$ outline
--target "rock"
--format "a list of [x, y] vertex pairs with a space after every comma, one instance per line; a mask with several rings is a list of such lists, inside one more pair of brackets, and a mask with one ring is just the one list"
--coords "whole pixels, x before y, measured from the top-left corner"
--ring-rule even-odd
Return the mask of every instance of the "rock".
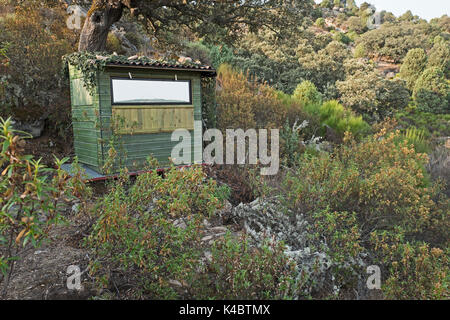
[[233, 208], [232, 204], [228, 201], [226, 201], [224, 207], [216, 212], [216, 215], [220, 218], [221, 218], [224, 223], [232, 219], [233, 217], [232, 212]]
[[215, 237], [211, 235], [209, 235], [204, 237], [200, 240], [203, 242], [206, 242], [211, 240]]
[[186, 229], [187, 226], [184, 220], [185, 219], [178, 219], [174, 221], [173, 225], [178, 228], [182, 229]]
[[206, 219], [203, 220], [203, 224], [206, 228], [210, 228], [211, 226], [210, 222]]
[[193, 58], [182, 56], [180, 58], [179, 56], [178, 62], [182, 64], [188, 63], [192, 63], [193, 60], [191, 59]]
[[36, 120], [32, 122], [16, 121], [12, 121], [12, 127], [16, 130], [25, 132], [32, 135], [33, 139], [41, 136], [44, 129], [45, 124], [45, 120]]
[[208, 262], [212, 262], [212, 253], [209, 251], [205, 251], [204, 254], [205, 257]]
[[209, 229], [209, 231], [220, 233], [226, 234], [225, 233], [229, 230], [225, 227], [224, 227], [218, 226], [220, 227], [214, 227]]
[[72, 207], [71, 209], [72, 213], [73, 214], [77, 214], [80, 210], [80, 203], [75, 203]]
[[183, 286], [181, 282], [177, 280], [169, 280], [168, 283], [174, 286], [181, 287]]
[[393, 72], [389, 72], [386, 74], [386, 78], [391, 79], [393, 79], [395, 77], [395, 73]]

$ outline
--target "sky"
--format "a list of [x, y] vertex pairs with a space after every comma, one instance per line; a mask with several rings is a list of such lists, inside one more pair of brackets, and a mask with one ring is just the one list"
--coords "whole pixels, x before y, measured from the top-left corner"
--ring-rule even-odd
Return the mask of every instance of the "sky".
[[[378, 11], [386, 10], [391, 12], [398, 17], [404, 13], [410, 9], [413, 14], [418, 16], [429, 21], [430, 20], [437, 17], [440, 17], [445, 14], [450, 15], [450, 0], [356, 0], [357, 5], [360, 6], [363, 2], [367, 2], [374, 5]], [[321, 0], [316, 0], [317, 4], [321, 2]]]

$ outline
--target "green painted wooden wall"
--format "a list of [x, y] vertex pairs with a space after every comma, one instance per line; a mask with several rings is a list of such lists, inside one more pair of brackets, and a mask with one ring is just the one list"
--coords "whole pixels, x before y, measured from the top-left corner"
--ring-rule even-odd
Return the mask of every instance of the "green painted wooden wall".
[[[143, 169], [147, 157], [152, 154], [159, 162], [161, 167], [169, 165], [169, 159], [172, 149], [179, 142], [171, 142], [171, 132], [168, 130], [152, 131], [152, 133], [134, 132], [121, 125], [117, 128], [121, 131], [112, 130], [112, 114], [128, 114], [121, 111], [127, 108], [170, 108], [176, 111], [190, 107], [185, 105], [171, 106], [117, 106], [111, 104], [111, 77], [128, 77], [131, 72], [133, 79], [143, 78], [148, 79], [170, 79], [191, 80], [193, 119], [198, 120], [202, 119], [201, 92], [201, 73], [192, 71], [152, 70], [127, 67], [107, 67], [104, 72], [100, 72], [97, 77], [97, 84], [92, 97], [84, 87], [82, 73], [73, 66], [69, 66], [72, 107], [72, 119], [73, 123], [75, 152], [80, 162], [100, 173], [105, 174], [104, 169], [110, 147], [111, 137], [115, 142], [114, 146], [118, 155], [114, 171], [118, 171], [120, 167], [125, 165], [128, 169], [134, 171]], [[191, 163], [194, 163], [194, 159], [202, 159], [202, 147], [195, 148], [195, 141], [201, 141], [202, 134], [201, 127], [191, 131]], [[178, 120], [181, 124], [186, 125], [186, 121]], [[195, 128], [193, 122], [189, 129]], [[185, 114], [180, 111], [176, 114]], [[193, 139], [195, 134], [197, 140]]]

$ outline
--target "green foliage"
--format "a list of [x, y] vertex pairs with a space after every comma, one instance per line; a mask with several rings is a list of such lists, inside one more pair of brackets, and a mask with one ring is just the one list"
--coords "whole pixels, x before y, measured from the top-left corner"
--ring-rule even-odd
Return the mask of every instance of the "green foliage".
[[75, 40], [77, 36], [76, 32], [69, 31], [66, 26], [66, 12], [58, 4], [52, 8], [37, 6], [31, 2], [22, 2], [15, 10], [14, 14], [4, 16], [0, 21], [0, 43], [8, 53], [7, 58], [0, 53], [0, 115], [4, 117], [13, 116], [14, 120], [31, 122], [41, 118], [50, 118], [50, 130], [57, 131], [68, 126], [70, 115], [70, 98], [68, 84], [65, 78], [59, 73], [60, 67], [59, 62], [61, 56], [74, 51]]
[[253, 300], [292, 299], [298, 295], [300, 285], [296, 279], [295, 264], [284, 253], [285, 247], [280, 243], [266, 241], [260, 248], [253, 248], [244, 235], [238, 239], [233, 238], [229, 233], [224, 239], [215, 242], [211, 250], [212, 260], [208, 267], [207, 273], [214, 276], [201, 279], [197, 285], [201, 285], [196, 296], [197, 299]]
[[197, 60], [201, 61], [202, 64], [208, 65], [212, 65], [211, 59], [210, 52], [209, 48], [207, 46], [200, 42], [189, 42], [186, 46], [185, 52], [187, 56], [191, 58], [195, 61]]
[[322, 0], [320, 4], [321, 7], [324, 8], [330, 8], [328, 9], [332, 8], [333, 5], [330, 0]]
[[317, 19], [315, 23], [316, 26], [323, 29], [325, 26], [325, 19], [321, 17]]
[[346, 109], [340, 104], [336, 100], [332, 100], [324, 103], [320, 106], [319, 111], [320, 120], [321, 124], [329, 127], [335, 130], [338, 134], [342, 135], [348, 131], [352, 133], [355, 137], [360, 137], [368, 132], [370, 128], [368, 124], [363, 120], [361, 116], [355, 116], [350, 110]]
[[312, 224], [309, 231], [312, 239], [318, 240], [323, 238], [327, 239], [327, 244], [320, 249], [327, 253], [331, 260], [332, 264], [332, 274], [336, 277], [335, 281], [345, 287], [355, 287], [358, 277], [362, 270], [355, 261], [355, 258], [365, 251], [360, 242], [361, 235], [358, 227], [357, 214], [355, 213], [350, 214], [346, 212], [332, 212], [328, 209], [312, 213], [311, 218]]
[[300, 65], [296, 62], [287, 62], [281, 63], [269, 58], [265, 55], [258, 53], [253, 53], [240, 50], [237, 54], [235, 59], [233, 62], [233, 66], [245, 72], [259, 81], [264, 81], [276, 89], [290, 94], [295, 90], [296, 85], [304, 79], [304, 72]]
[[427, 138], [431, 135], [436, 137], [443, 136], [450, 136], [450, 114], [438, 114], [423, 112], [416, 109], [418, 108], [408, 108], [404, 110], [396, 113], [396, 118], [403, 127], [407, 127], [412, 126], [416, 128], [425, 132]]
[[450, 41], [446, 40], [439, 36], [434, 39], [434, 43], [433, 47], [430, 51], [428, 61], [427, 68], [437, 67], [444, 71], [445, 77], [450, 80]]
[[345, 33], [339, 32], [335, 32], [333, 36], [333, 40], [336, 41], [341, 42], [347, 45], [351, 43], [349, 42], [353, 42], [352, 41]]
[[367, 52], [363, 44], [358, 44], [355, 48], [354, 53], [354, 57], [357, 58], [362, 58], [366, 57], [367, 53]]
[[340, 95], [340, 101], [345, 105], [364, 117], [364, 119], [371, 121], [384, 118], [391, 115], [397, 110], [399, 110], [407, 106], [410, 99], [409, 93], [403, 81], [397, 79], [391, 80], [387, 80], [382, 77], [377, 70], [374, 69], [373, 65], [365, 63], [357, 59], [346, 60], [345, 66], [347, 75], [345, 81], [338, 81], [336, 85]]
[[[173, 217], [179, 217], [200, 214], [206, 217], [211, 216], [216, 210], [220, 208], [227, 192], [225, 187], [218, 187], [215, 181], [211, 179], [206, 179], [206, 175], [200, 167], [180, 170], [174, 167], [165, 173], [164, 178], [155, 171], [148, 174], [143, 174], [138, 177], [135, 184], [130, 189], [130, 209], [136, 204], [138, 210], [152, 203], [156, 206], [157, 211]], [[151, 168], [157, 167], [157, 164], [153, 164]]]
[[61, 160], [55, 159], [56, 169], [47, 168], [31, 156], [23, 156], [22, 153], [25, 141], [11, 128], [11, 119], [4, 120], [0, 117], [0, 167], [2, 171], [0, 177], [0, 239], [0, 269], [2, 273], [0, 279], [3, 285], [1, 295], [6, 294], [16, 261], [29, 244], [35, 248], [39, 247], [43, 241], [48, 240], [50, 230], [62, 221], [61, 211], [63, 210], [65, 202], [75, 199], [75, 195], [81, 195], [86, 190], [83, 182], [76, 173], [71, 179], [60, 167], [69, 160], [67, 158]]
[[114, 33], [110, 32], [108, 35], [106, 45], [106, 51], [109, 52], [114, 52], [118, 54], [124, 54], [126, 53], [124, 49], [121, 44], [120, 40], [118, 38]]
[[425, 130], [421, 129], [418, 129], [414, 127], [413, 127], [406, 129], [405, 136], [409, 143], [414, 145], [416, 151], [422, 153], [429, 153], [430, 149], [427, 144], [425, 138]]
[[224, 45], [210, 47], [210, 49], [211, 63], [214, 68], [219, 68], [219, 66], [225, 63], [231, 63], [234, 59], [234, 54], [231, 48], [224, 44]]
[[413, 243], [408, 242], [403, 243], [399, 240], [395, 239], [392, 244], [386, 245], [381, 237], [377, 243], [383, 252], [383, 261], [387, 267], [389, 275], [382, 285], [382, 289], [387, 299], [415, 300], [425, 300], [448, 299], [449, 281], [448, 283], [449, 261], [449, 254], [448, 249], [445, 251], [439, 248], [432, 248], [426, 243], [417, 242]]
[[361, 34], [367, 31], [367, 24], [364, 20], [363, 18], [356, 16], [351, 16], [345, 23], [346, 27], [351, 31], [355, 31], [357, 34]]
[[[305, 156], [300, 160], [297, 168], [286, 175], [281, 192], [291, 209], [298, 212], [307, 213], [308, 219], [321, 236], [325, 235], [331, 245], [330, 253], [334, 258], [343, 261], [355, 257], [355, 253], [366, 251], [375, 256], [376, 263], [382, 264], [386, 271], [387, 284], [382, 289], [390, 298], [445, 298], [445, 280], [449, 270], [447, 262], [448, 258], [441, 253], [447, 245], [448, 228], [450, 221], [447, 208], [448, 200], [439, 200], [437, 187], [430, 184], [424, 169], [427, 159], [426, 155], [417, 153], [398, 132], [390, 133], [383, 129], [378, 133], [359, 143], [352, 140], [336, 150], [334, 154], [321, 153], [317, 156]], [[436, 247], [428, 251], [420, 250], [406, 252], [402, 249], [410, 244], [420, 247], [423, 241]], [[404, 281], [416, 279], [421, 291], [419, 296], [415, 281]], [[350, 283], [354, 277], [346, 278], [342, 280]], [[341, 277], [346, 273], [341, 271], [337, 275]]]
[[[203, 219], [222, 206], [222, 201], [229, 193], [222, 188], [218, 188], [213, 180], [205, 181], [205, 175], [200, 166], [183, 170], [173, 167], [166, 172], [164, 178], [155, 171], [140, 175], [133, 185], [124, 171], [119, 180], [111, 185], [108, 193], [97, 202], [96, 209], [97, 220], [87, 243], [95, 252], [96, 260], [92, 262], [91, 271], [104, 286], [114, 279], [109, 278], [108, 268], [112, 267], [127, 273], [134, 298], [148, 297], [161, 299], [178, 298], [180, 294], [170, 285], [169, 280], [176, 280], [182, 283], [192, 283], [197, 272], [196, 268], [201, 255], [200, 242]], [[185, 228], [174, 224], [174, 218], [180, 218]], [[154, 160], [150, 160], [150, 167], [156, 167]]]
[[416, 82], [425, 69], [427, 65], [427, 56], [424, 50], [420, 48], [416, 48], [408, 51], [406, 56], [400, 69], [399, 76], [407, 82], [407, 86], [410, 91], [413, 91]]
[[250, 128], [281, 128], [290, 114], [294, 116], [299, 109], [299, 105], [294, 102], [286, 105], [282, 100], [278, 99], [278, 93], [266, 84], [260, 84], [241, 72], [237, 72], [227, 65], [222, 65], [219, 69], [217, 78], [220, 88], [217, 94], [218, 128], [222, 129], [233, 128], [240, 128], [246, 130]]
[[310, 81], [302, 81], [296, 88], [293, 94], [293, 98], [303, 105], [316, 104], [320, 104], [322, 101], [322, 97], [320, 93], [317, 89], [315, 85]]
[[369, 31], [363, 34], [357, 39], [356, 44], [362, 44], [367, 52], [370, 58], [374, 58], [382, 56], [390, 59], [396, 62], [402, 62], [408, 51], [415, 48], [420, 48], [426, 50], [431, 48], [430, 39], [439, 34], [439, 30], [435, 29], [426, 22], [416, 23], [406, 21], [402, 23], [385, 23], [378, 29]]
[[448, 113], [450, 109], [450, 85], [441, 68], [436, 67], [432, 67], [425, 70], [416, 82], [413, 93], [413, 97], [415, 100], [420, 111], [438, 113]]
[[302, 66], [304, 70], [304, 79], [307, 79], [315, 84], [319, 91], [323, 93], [327, 99], [333, 99], [337, 97], [326, 92], [330, 90], [330, 86], [334, 86], [335, 82], [339, 80], [344, 80], [345, 76], [344, 67], [344, 60], [350, 56], [350, 52], [345, 44], [335, 41], [331, 41], [325, 48], [315, 52], [310, 47], [309, 52], [301, 51], [298, 52], [299, 58], [299, 62]]

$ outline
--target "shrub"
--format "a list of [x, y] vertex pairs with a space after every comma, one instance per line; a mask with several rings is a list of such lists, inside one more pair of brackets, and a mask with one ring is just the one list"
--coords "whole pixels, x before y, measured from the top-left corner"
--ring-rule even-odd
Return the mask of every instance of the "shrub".
[[427, 56], [424, 50], [420, 48], [416, 48], [408, 51], [408, 52], [400, 69], [399, 75], [402, 79], [406, 80], [407, 86], [410, 91], [413, 91], [415, 83], [425, 69], [427, 64]]
[[322, 102], [322, 98], [320, 93], [312, 82], [308, 81], [302, 81], [296, 88], [293, 94], [293, 98], [303, 105], [315, 104], [319, 104]]
[[22, 155], [24, 145], [24, 141], [11, 127], [11, 121], [0, 118], [0, 165], [1, 171], [0, 180], [0, 251], [0, 278], [3, 288], [0, 292], [1, 296], [5, 295], [14, 270], [15, 263], [29, 244], [35, 248], [39, 247], [42, 242], [49, 239], [49, 231], [63, 220], [61, 213], [65, 203], [75, 198], [75, 195], [81, 196], [87, 189], [77, 173], [71, 178], [60, 168], [68, 159], [56, 160], [56, 170], [47, 168], [32, 157]]
[[427, 68], [437, 67], [443, 70], [446, 78], [449, 79], [450, 77], [450, 54], [449, 41], [439, 36], [435, 38], [433, 47], [430, 51], [428, 61]]
[[395, 111], [404, 109], [408, 104], [410, 100], [410, 95], [406, 85], [405, 81], [398, 79], [394, 79], [390, 80], [382, 80], [379, 84], [377, 91], [378, 114], [379, 114], [381, 118], [385, 118], [389, 116], [392, 116]]
[[426, 69], [416, 82], [413, 93], [413, 97], [418, 105], [418, 109], [425, 112], [442, 113], [448, 113], [450, 109], [450, 85], [443, 72], [439, 67], [433, 67], [432, 68]]
[[407, 108], [400, 112], [396, 113], [395, 117], [404, 128], [412, 126], [425, 131], [427, 139], [430, 135], [435, 137], [446, 136], [450, 136], [450, 114], [437, 114], [426, 112], [419, 111], [416, 107], [412, 106]]
[[448, 253], [438, 248], [431, 248], [427, 243], [402, 243], [399, 241], [389, 245], [380, 240], [378, 244], [382, 249], [383, 253], [383, 261], [387, 268], [389, 275], [382, 285], [382, 289], [387, 299], [425, 300], [434, 299], [448, 299], [448, 282], [449, 262]]
[[359, 34], [360, 34], [364, 33], [367, 29], [367, 23], [360, 17], [356, 16], [352, 16], [347, 20], [345, 24], [348, 29], [354, 31]]
[[317, 19], [315, 23], [316, 26], [323, 29], [325, 26], [325, 19], [321, 17]]
[[[299, 62], [304, 70], [304, 74], [303, 78], [313, 82], [320, 92], [325, 93], [326, 89], [337, 81], [345, 79], [344, 61], [350, 57], [350, 52], [346, 45], [341, 42], [333, 41], [326, 45], [326, 47], [316, 52], [307, 52], [303, 53], [300, 51], [297, 53]], [[334, 97], [327, 96], [327, 98], [333, 99]]]
[[384, 23], [380, 28], [366, 32], [357, 39], [356, 44], [363, 44], [370, 58], [383, 57], [388, 58], [398, 63], [403, 61], [409, 50], [419, 48], [426, 50], [431, 47], [429, 39], [440, 33], [425, 22], [417, 23], [405, 21], [400, 23]]
[[347, 66], [347, 78], [343, 81], [339, 81], [335, 84], [341, 95], [340, 100], [342, 103], [364, 117], [364, 119], [372, 121], [382, 119], [393, 114], [396, 111], [406, 107], [410, 99], [409, 93], [406, 88], [404, 83], [400, 80], [396, 79], [392, 80], [386, 80], [370, 65], [360, 65]]
[[[329, 219], [337, 219], [344, 212], [354, 212], [357, 218], [348, 220], [345, 234], [356, 232], [352, 242], [356, 246], [360, 246], [376, 255], [376, 262], [383, 264], [388, 274], [386, 278], [391, 279], [384, 289], [387, 295], [393, 294], [399, 299], [401, 290], [410, 298], [417, 298], [414, 294], [415, 282], [405, 282], [397, 275], [396, 270], [406, 273], [409, 267], [401, 266], [397, 269], [392, 262], [401, 259], [420, 261], [424, 253], [420, 250], [410, 254], [404, 253], [401, 258], [397, 258], [395, 239], [399, 239], [401, 245], [407, 245], [407, 241], [416, 246], [421, 246], [419, 242], [424, 241], [436, 247], [433, 251], [445, 250], [448, 239], [448, 233], [446, 229], [450, 222], [446, 208], [449, 199], [440, 200], [437, 186], [431, 185], [424, 168], [428, 158], [423, 154], [417, 154], [398, 132], [390, 133], [383, 130], [361, 143], [352, 142], [341, 147], [332, 155], [323, 153], [315, 157], [303, 157], [296, 170], [287, 174], [283, 184], [282, 193], [287, 199], [288, 206], [296, 212], [308, 213], [310, 223], [314, 226], [318, 217], [311, 214], [326, 209], [326, 214], [321, 215], [321, 220], [330, 215]], [[438, 296], [443, 297], [442, 282], [448, 270], [443, 259], [438, 265], [443, 267], [432, 267], [432, 263], [439, 262], [430, 256], [429, 265], [418, 268], [410, 274], [421, 282], [428, 281], [427, 285], [420, 285], [423, 290], [421, 296]], [[393, 247], [394, 251], [384, 250]]]
[[113, 32], [109, 32], [111, 33], [108, 33], [106, 45], [106, 51], [111, 53], [116, 52], [117, 54], [122, 55], [126, 54], [126, 50], [123, 48], [121, 43], [119, 39], [115, 33]]
[[199, 60], [202, 64], [211, 65], [212, 65], [212, 60], [210, 56], [210, 50], [203, 43], [197, 42], [191, 42], [186, 45], [186, 55], [194, 60], [194, 61]]
[[336, 41], [340, 42], [346, 45], [351, 44], [349, 43], [353, 41], [344, 33], [342, 32], [336, 32], [333, 36], [333, 40]]
[[9, 43], [8, 48], [9, 65], [3, 74], [9, 79], [0, 92], [0, 104], [3, 106], [0, 111], [0, 115], [7, 116], [13, 116], [15, 120], [25, 121], [50, 118], [52, 124], [50, 128], [65, 136], [65, 130], [70, 119], [70, 99], [68, 83], [60, 71], [61, 67], [60, 61], [62, 56], [75, 50], [77, 34], [66, 27], [66, 13], [62, 7], [48, 8], [37, 6], [35, 1], [22, 2], [16, 9], [14, 15], [6, 16], [0, 23], [0, 43]]
[[[168, 281], [175, 280], [185, 284], [193, 281], [201, 254], [200, 242], [203, 219], [222, 206], [222, 201], [227, 194], [222, 188], [218, 188], [213, 180], [205, 181], [205, 175], [201, 167], [178, 169], [174, 167], [167, 171], [164, 179], [155, 171], [140, 175], [132, 186], [126, 173], [111, 185], [108, 194], [99, 200], [96, 206], [96, 213], [98, 217], [87, 243], [95, 252], [95, 258], [91, 264], [91, 271], [103, 286], [112, 284], [116, 279], [111, 278], [110, 270], [116, 270], [123, 274], [132, 287], [133, 298], [148, 297], [162, 299], [181, 297]], [[157, 167], [152, 160], [150, 167]]]
[[369, 125], [363, 120], [361, 116], [357, 117], [351, 111], [347, 109], [336, 101], [332, 100], [324, 103], [319, 109], [320, 116], [320, 120], [323, 125], [328, 126], [333, 129], [339, 134], [342, 135], [348, 131], [352, 133], [355, 137], [360, 137], [369, 131]]
[[366, 49], [365, 49], [364, 45], [360, 44], [358, 44], [355, 48], [354, 53], [354, 57], [357, 58], [362, 58], [366, 57], [367, 53]]
[[257, 82], [240, 72], [234, 71], [229, 65], [224, 65], [219, 68], [218, 75], [217, 109], [218, 119], [218, 126], [220, 129], [235, 128], [241, 128], [245, 130], [249, 128], [282, 128], [290, 108], [299, 108], [296, 104], [285, 105], [282, 101], [278, 99], [278, 93], [266, 84], [261, 84]]
[[224, 239], [215, 242], [211, 250], [211, 261], [205, 273], [210, 275], [200, 280], [201, 287], [196, 295], [197, 299], [253, 300], [292, 299], [298, 294], [298, 286], [295, 280], [295, 264], [284, 253], [285, 247], [280, 243], [266, 241], [260, 248], [252, 247], [245, 236], [238, 239], [233, 238], [229, 233]]

